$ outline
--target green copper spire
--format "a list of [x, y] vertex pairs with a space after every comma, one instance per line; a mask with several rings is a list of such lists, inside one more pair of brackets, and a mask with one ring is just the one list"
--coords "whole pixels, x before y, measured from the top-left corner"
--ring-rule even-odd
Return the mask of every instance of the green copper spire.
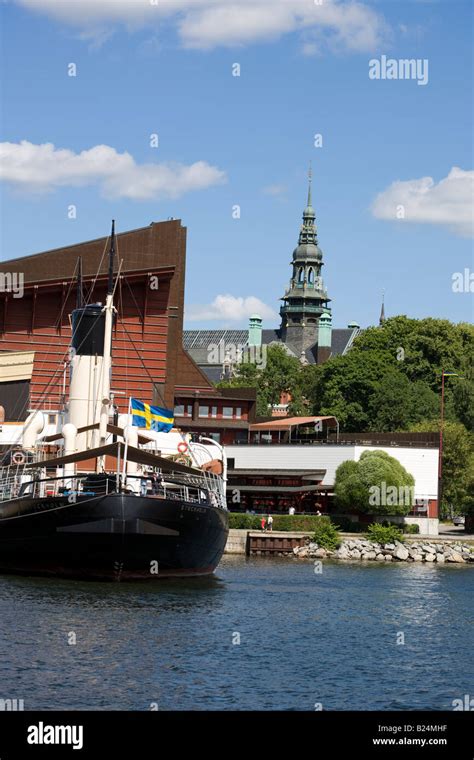
[[310, 163], [308, 174], [308, 190], [307, 205], [303, 212], [303, 223], [300, 230], [299, 239], [299, 245], [306, 244], [310, 244], [317, 245], [317, 232], [315, 222], [315, 212], [312, 206], [312, 168]]

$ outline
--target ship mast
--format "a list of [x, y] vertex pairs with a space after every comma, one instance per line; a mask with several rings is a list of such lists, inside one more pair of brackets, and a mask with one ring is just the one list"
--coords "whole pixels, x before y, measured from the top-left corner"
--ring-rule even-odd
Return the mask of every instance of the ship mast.
[[[115, 234], [115, 220], [112, 220], [112, 225], [109, 255], [108, 278], [108, 286], [105, 306], [103, 310], [105, 314], [104, 344], [103, 367], [101, 375], [100, 399], [101, 403], [99, 430], [99, 446], [105, 445], [107, 435], [107, 426], [109, 417], [110, 397], [111, 373], [112, 333], [115, 308], [113, 303], [114, 287]], [[104, 461], [104, 457], [99, 457], [97, 461], [97, 471], [99, 472], [103, 469]]]

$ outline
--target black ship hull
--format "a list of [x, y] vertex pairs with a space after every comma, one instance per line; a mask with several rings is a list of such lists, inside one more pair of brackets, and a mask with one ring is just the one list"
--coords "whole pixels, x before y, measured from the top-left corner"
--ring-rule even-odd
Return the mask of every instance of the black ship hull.
[[225, 510], [209, 505], [188, 503], [181, 500], [113, 493], [92, 498], [80, 497], [73, 504], [63, 497], [10, 501], [8, 507], [8, 515], [0, 518], [0, 572], [20, 574], [96, 580], [156, 580], [173, 577], [203, 576], [213, 573], [223, 555], [228, 533], [228, 516]]

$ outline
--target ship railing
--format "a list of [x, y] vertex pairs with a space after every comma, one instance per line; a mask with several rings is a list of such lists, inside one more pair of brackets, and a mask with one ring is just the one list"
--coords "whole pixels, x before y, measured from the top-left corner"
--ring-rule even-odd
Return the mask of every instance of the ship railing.
[[144, 496], [154, 496], [159, 498], [183, 501], [187, 503], [209, 505], [227, 509], [227, 504], [224, 496], [224, 492], [220, 485], [220, 479], [212, 474], [212, 478], [205, 477], [203, 472], [203, 477], [188, 476], [178, 472], [174, 478], [172, 472], [159, 476], [159, 483], [155, 482], [151, 476], [135, 475], [127, 475], [127, 484], [130, 492]]
[[[24, 472], [10, 476], [0, 480], [0, 502], [4, 503], [17, 499], [46, 498], [50, 497], [65, 496], [69, 497], [72, 502], [76, 496], [95, 495], [93, 491], [86, 490], [84, 482], [87, 478], [87, 475], [77, 476], [66, 476], [42, 478], [36, 473], [29, 470], [25, 476]], [[101, 493], [107, 493], [111, 491], [108, 480], [105, 480], [105, 489]]]

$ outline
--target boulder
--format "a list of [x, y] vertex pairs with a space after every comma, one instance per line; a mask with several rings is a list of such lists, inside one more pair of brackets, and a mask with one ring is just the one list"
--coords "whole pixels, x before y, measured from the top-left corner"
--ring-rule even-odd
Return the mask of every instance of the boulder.
[[392, 551], [396, 548], [394, 543], [386, 543], [384, 546], [385, 549], [388, 550]]
[[380, 553], [376, 555], [376, 561], [383, 561], [387, 558], [381, 553]]
[[436, 561], [439, 563], [444, 563], [445, 561], [445, 557], [444, 553], [437, 553], [436, 557]]
[[464, 563], [464, 560], [465, 561], [460, 553], [456, 551], [452, 551], [446, 558], [447, 563], [448, 562], [459, 563]]
[[423, 561], [423, 554], [422, 554], [418, 552], [415, 552], [410, 555], [414, 562], [415, 561]]
[[393, 559], [392, 555], [390, 554], [385, 554], [384, 556], [384, 560], [387, 561], [392, 561]]
[[317, 558], [325, 558], [327, 555], [327, 551], [323, 548], [318, 548], [314, 553], [313, 551], [313, 556]]
[[350, 557], [353, 559], [360, 559], [361, 557], [361, 552], [357, 549], [353, 549], [350, 553]]
[[409, 555], [408, 549], [405, 548], [402, 544], [398, 544], [394, 552], [393, 556], [398, 559], [398, 560], [403, 561], [407, 559]]
[[374, 560], [376, 557], [376, 552], [372, 550], [370, 551], [368, 551], [363, 554], [362, 557], [365, 560]]
[[436, 554], [434, 553], [427, 553], [425, 556], [425, 561], [428, 562], [434, 562], [436, 559]]

